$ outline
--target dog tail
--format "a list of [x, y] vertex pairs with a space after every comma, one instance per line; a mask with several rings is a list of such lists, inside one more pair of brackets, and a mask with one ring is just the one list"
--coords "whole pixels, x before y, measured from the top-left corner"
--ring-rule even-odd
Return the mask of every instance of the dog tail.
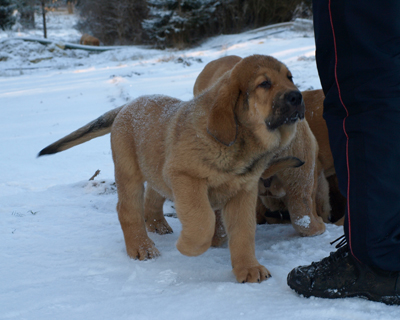
[[263, 173], [261, 177], [261, 178], [266, 180], [274, 175], [280, 171], [289, 168], [296, 168], [301, 166], [306, 162], [304, 162], [299, 159], [295, 157], [287, 156], [289, 157], [277, 158], [279, 159], [274, 159], [270, 162], [268, 167]]
[[120, 111], [125, 105], [114, 109], [106, 113], [82, 127], [53, 143], [45, 148], [39, 152], [38, 156], [54, 154], [68, 149], [88, 141], [97, 137], [102, 136], [111, 132], [111, 128], [114, 121], [117, 115]]

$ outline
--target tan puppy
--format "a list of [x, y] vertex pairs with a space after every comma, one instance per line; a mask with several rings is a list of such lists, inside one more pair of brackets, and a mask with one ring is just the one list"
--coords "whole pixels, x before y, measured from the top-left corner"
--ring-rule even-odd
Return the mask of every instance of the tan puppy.
[[[195, 256], [203, 253], [210, 247], [215, 227], [215, 210], [221, 210], [226, 231], [228, 235], [233, 271], [239, 282], [257, 282], [265, 280], [270, 275], [268, 270], [257, 262], [255, 255], [255, 207], [258, 194], [257, 186], [259, 178], [277, 152], [289, 145], [295, 134], [298, 119], [304, 117], [304, 106], [301, 95], [293, 83], [291, 74], [287, 67], [272, 57], [256, 55], [244, 59], [217, 81], [213, 86], [192, 100], [187, 102], [164, 96], [150, 96], [140, 97], [124, 107], [112, 110], [82, 128], [42, 150], [39, 155], [55, 153], [111, 131], [111, 142], [118, 195], [117, 211], [124, 235], [128, 255], [134, 258], [145, 259], [160, 255], [146, 232], [146, 216], [148, 227], [168, 232], [170, 229], [158, 205], [165, 198], [173, 199], [178, 217], [182, 224], [182, 231], [177, 242], [178, 251], [186, 255]], [[145, 198], [143, 185], [147, 180], [147, 189]]]
[[[297, 169], [290, 168], [283, 170], [276, 174], [277, 179], [273, 180], [271, 186], [271, 191], [275, 188], [274, 184], [281, 183], [278, 189], [285, 191], [285, 195], [277, 199], [262, 195], [260, 197], [266, 207], [274, 211], [284, 207], [288, 209], [293, 227], [303, 236], [311, 236], [320, 234], [325, 231], [325, 226], [321, 218], [321, 215], [327, 222], [330, 213], [329, 196], [329, 189], [328, 184], [324, 176], [323, 169], [318, 161], [318, 145], [306, 121], [301, 121], [297, 127], [297, 132], [294, 139], [288, 148], [283, 149], [277, 157], [283, 157], [294, 156], [306, 162], [301, 168]], [[196, 80], [194, 87], [194, 95], [197, 96], [202, 92], [215, 85], [220, 77], [224, 77], [225, 73], [235, 68], [236, 65], [242, 61], [242, 58], [235, 56], [227, 56], [222, 58], [215, 60], [207, 64]]]
[[80, 44], [85, 45], [99, 46], [100, 44], [100, 40], [95, 37], [88, 34], [83, 34], [80, 40]]

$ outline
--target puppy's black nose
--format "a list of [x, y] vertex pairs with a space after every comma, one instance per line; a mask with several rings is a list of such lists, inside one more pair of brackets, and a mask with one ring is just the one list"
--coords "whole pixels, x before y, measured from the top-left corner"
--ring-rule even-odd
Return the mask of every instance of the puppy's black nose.
[[267, 179], [261, 178], [259, 179], [262, 181], [265, 188], [270, 188], [272, 183], [272, 178], [274, 177], [271, 177]]
[[293, 106], [297, 106], [301, 104], [302, 100], [302, 96], [300, 92], [298, 91], [292, 91], [288, 93], [287, 93], [285, 97], [285, 99], [289, 104]]

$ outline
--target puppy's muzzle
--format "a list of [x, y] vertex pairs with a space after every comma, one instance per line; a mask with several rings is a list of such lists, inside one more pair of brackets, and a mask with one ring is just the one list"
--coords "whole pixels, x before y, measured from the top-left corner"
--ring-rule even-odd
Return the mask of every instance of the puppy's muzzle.
[[297, 90], [292, 90], [284, 93], [276, 100], [275, 107], [273, 111], [273, 114], [266, 119], [266, 124], [269, 129], [272, 130], [276, 129], [281, 126], [287, 124], [292, 124], [299, 120], [304, 119], [305, 115], [305, 107], [301, 92]]
[[299, 91], [291, 91], [287, 93], [286, 92], [284, 99], [286, 103], [289, 107], [289, 115], [287, 119], [286, 123], [293, 123], [300, 119], [304, 119], [305, 115], [305, 107], [302, 95]]

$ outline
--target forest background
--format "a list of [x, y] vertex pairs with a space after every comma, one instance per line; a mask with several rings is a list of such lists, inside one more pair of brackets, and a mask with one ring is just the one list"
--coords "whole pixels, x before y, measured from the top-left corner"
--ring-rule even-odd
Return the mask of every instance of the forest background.
[[[312, 16], [311, 0], [117, 0], [113, 1], [105, 0], [79, 0], [75, 1], [57, 0], [0, 0], [0, 27], [4, 30], [12, 28], [35, 28], [35, 12], [41, 14], [46, 28], [45, 17], [47, 12], [61, 6], [67, 5], [72, 14], [75, 9], [80, 18], [77, 27], [81, 32], [90, 34], [98, 38], [103, 45], [150, 45], [156, 48], [175, 48], [180, 49], [191, 47], [212, 36], [224, 34], [234, 34], [272, 24], [290, 21], [296, 18], [308, 18]], [[46, 29], [43, 34], [46, 38]]]

